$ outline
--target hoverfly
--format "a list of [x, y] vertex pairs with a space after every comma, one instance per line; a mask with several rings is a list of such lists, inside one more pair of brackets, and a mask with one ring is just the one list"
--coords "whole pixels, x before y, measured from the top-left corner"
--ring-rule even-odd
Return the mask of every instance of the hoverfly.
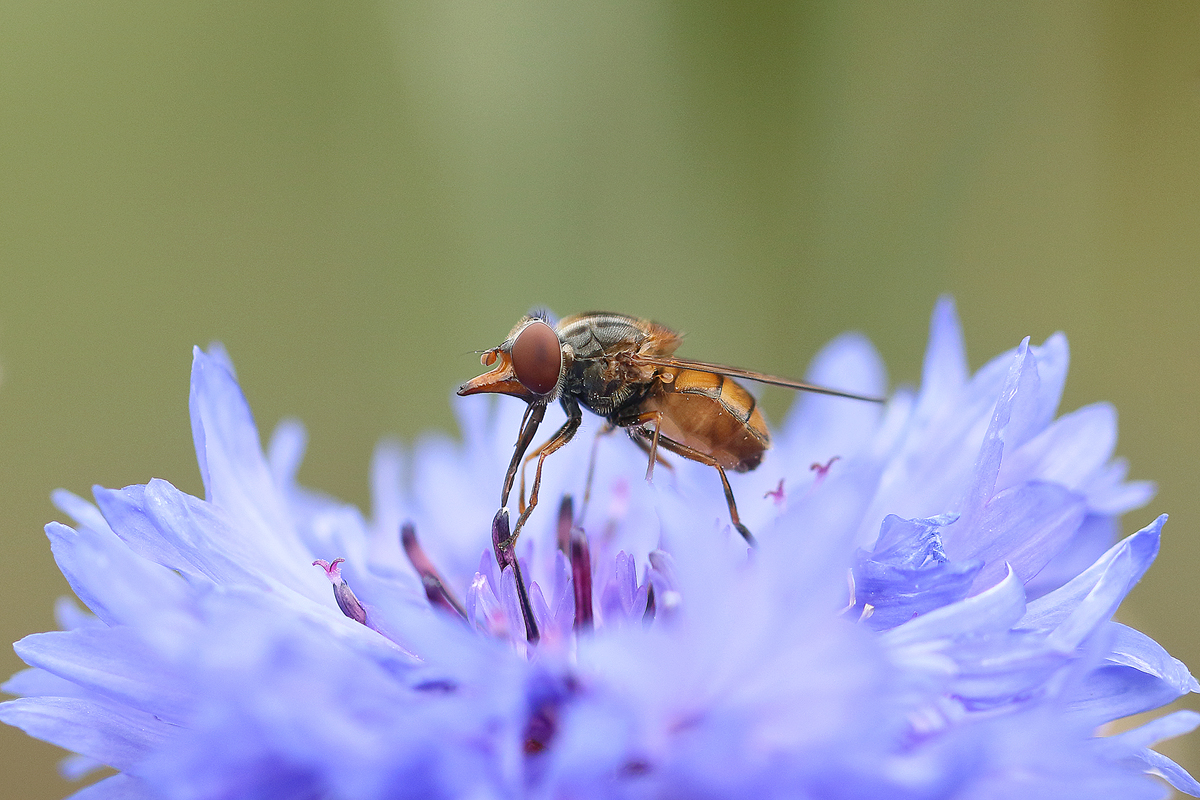
[[[768, 428], [754, 397], [733, 379], [740, 378], [783, 387], [872, 402], [883, 400], [728, 366], [674, 357], [683, 337], [669, 328], [644, 319], [611, 312], [587, 312], [566, 317], [552, 327], [545, 312], [537, 312], [520, 319], [502, 344], [483, 352], [481, 362], [492, 369], [460, 386], [459, 396], [488, 392], [515, 396], [528, 403], [502, 489], [501, 507], [506, 506], [518, 469], [522, 472], [520, 516], [509, 540], [513, 543], [536, 504], [544, 460], [572, 439], [582, 422], [581, 405], [606, 419], [607, 429], [624, 428], [649, 457], [646, 479], [650, 479], [660, 448], [718, 470], [733, 525], [748, 542], [754, 543], [749, 530], [741, 523], [726, 471], [745, 472], [757, 467], [770, 443]], [[546, 442], [525, 456], [549, 404], [557, 399], [568, 416], [564, 425]], [[539, 459], [527, 507], [524, 498], [524, 466], [534, 458]]]

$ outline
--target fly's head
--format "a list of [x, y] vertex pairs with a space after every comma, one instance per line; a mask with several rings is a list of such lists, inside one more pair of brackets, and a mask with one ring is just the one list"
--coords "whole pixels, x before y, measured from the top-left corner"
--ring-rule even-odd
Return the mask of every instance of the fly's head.
[[461, 396], [487, 392], [503, 394], [517, 397], [529, 403], [549, 403], [560, 395], [570, 355], [555, 330], [542, 315], [528, 315], [519, 321], [502, 344], [483, 353], [480, 361], [491, 370], [463, 384], [456, 392]]

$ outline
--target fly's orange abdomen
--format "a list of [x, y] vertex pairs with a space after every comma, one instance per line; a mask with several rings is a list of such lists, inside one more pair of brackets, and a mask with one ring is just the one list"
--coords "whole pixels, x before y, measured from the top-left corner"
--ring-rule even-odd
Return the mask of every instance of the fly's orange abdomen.
[[760, 463], [763, 453], [771, 444], [766, 424], [754, 397], [736, 382], [723, 376], [694, 370], [664, 370], [664, 380], [659, 391], [652, 392], [641, 407], [644, 412], [661, 412], [660, 431], [662, 435], [712, 457], [724, 468], [740, 472], [752, 470]]

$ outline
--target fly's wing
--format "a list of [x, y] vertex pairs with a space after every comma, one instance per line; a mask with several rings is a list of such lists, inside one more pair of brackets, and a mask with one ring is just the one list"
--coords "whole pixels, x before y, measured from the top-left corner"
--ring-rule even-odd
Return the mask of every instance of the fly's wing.
[[883, 398], [871, 397], [744, 369], [666, 355], [639, 354], [634, 360], [639, 363], [669, 368], [686, 369], [754, 381], [765, 384], [828, 395], [878, 403], [884, 402]]

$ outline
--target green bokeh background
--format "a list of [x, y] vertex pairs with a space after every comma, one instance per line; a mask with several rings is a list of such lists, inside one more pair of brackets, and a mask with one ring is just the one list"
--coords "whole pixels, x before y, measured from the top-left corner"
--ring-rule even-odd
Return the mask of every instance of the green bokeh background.
[[[429, 2], [5, 2], [0, 8], [0, 496], [6, 569], [0, 588], [0, 640], [52, 628], [52, 600], [67, 592], [40, 528], [58, 515], [47, 499], [53, 487], [121, 486], [159, 476], [199, 493], [186, 407], [191, 345], [224, 340], [264, 430], [286, 414], [302, 417], [311, 435], [305, 482], [365, 504], [369, 453], [378, 436], [453, 428], [449, 391], [479, 368], [472, 350], [495, 344], [531, 304], [561, 313], [600, 307], [653, 317], [689, 333], [683, 354], [795, 375], [821, 344], [844, 329], [861, 329], [877, 343], [896, 383], [917, 380], [929, 313], [939, 292], [957, 296], [973, 368], [1025, 337], [1067, 331], [1074, 356], [1063, 409], [1111, 399], [1122, 413], [1119, 453], [1131, 459], [1133, 477], [1159, 480], [1159, 497], [1125, 520], [1130, 531], [1169, 511], [1161, 557], [1120, 614], [1200, 669], [1194, 610], [1200, 554], [1200, 308], [1200, 5], [1193, 2], [983, 3]], [[55, 749], [0, 729], [0, 786], [13, 797], [60, 798], [72, 787], [54, 775]], [[1194, 771], [1200, 770], [1200, 735], [1164, 748]], [[770, 392], [766, 407], [778, 419], [787, 395]], [[21, 666], [6, 650], [0, 674]]]

